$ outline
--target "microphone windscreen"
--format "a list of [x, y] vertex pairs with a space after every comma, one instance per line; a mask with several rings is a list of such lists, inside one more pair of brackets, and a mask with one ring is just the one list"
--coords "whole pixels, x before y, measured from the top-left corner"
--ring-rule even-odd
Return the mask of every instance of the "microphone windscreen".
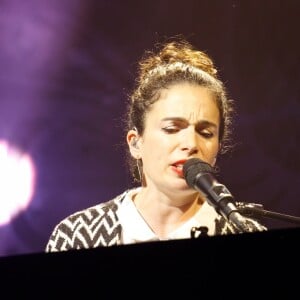
[[197, 175], [201, 173], [213, 173], [214, 171], [211, 165], [197, 158], [191, 158], [184, 163], [183, 168], [183, 174], [186, 181], [189, 186], [192, 187], [194, 186], [194, 181]]

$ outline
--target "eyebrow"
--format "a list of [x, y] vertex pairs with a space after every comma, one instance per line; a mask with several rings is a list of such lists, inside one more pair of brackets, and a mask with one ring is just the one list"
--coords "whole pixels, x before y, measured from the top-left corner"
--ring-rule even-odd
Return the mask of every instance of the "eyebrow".
[[[199, 125], [206, 127], [212, 127], [217, 128], [218, 126], [214, 123], [207, 120], [201, 120], [196, 123], [196, 126], [200, 126]], [[189, 123], [185, 118], [177, 117], [165, 117], [167, 118], [163, 118], [162, 121], [174, 121], [182, 123]]]

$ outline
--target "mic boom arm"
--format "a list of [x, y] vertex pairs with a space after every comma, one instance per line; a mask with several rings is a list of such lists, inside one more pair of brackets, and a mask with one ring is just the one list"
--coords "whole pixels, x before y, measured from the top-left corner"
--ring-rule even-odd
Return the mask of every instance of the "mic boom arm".
[[236, 204], [238, 208], [238, 210], [242, 215], [258, 217], [262, 217], [284, 221], [295, 224], [300, 224], [300, 217], [289, 215], [271, 211], [265, 210], [263, 207], [263, 205], [255, 203], [237, 202]]

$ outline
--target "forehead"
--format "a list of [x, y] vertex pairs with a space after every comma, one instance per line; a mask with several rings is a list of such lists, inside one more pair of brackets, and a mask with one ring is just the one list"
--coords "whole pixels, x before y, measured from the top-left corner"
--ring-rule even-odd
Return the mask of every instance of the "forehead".
[[201, 120], [206, 120], [219, 125], [219, 112], [214, 95], [209, 89], [195, 84], [185, 83], [181, 83], [170, 86], [166, 89], [162, 90], [159, 99], [154, 103], [152, 108], [148, 115], [149, 118], [153, 120], [158, 120], [170, 117], [179, 117], [187, 119], [190, 122], [197, 122]]

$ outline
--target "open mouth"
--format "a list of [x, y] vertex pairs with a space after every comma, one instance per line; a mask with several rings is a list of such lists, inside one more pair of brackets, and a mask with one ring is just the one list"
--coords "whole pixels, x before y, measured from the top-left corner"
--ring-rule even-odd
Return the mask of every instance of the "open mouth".
[[177, 164], [173, 164], [172, 167], [173, 171], [177, 173], [180, 177], [183, 177], [183, 164], [181, 163]]

